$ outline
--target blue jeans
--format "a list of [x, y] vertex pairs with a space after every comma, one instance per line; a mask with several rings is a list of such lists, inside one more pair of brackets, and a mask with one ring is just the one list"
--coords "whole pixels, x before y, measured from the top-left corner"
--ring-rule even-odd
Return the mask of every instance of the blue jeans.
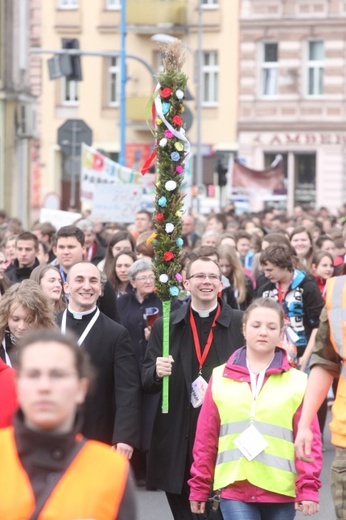
[[226, 499], [221, 499], [220, 506], [224, 520], [293, 520], [295, 516], [295, 506], [294, 502], [288, 503], [247, 503], [239, 501]]

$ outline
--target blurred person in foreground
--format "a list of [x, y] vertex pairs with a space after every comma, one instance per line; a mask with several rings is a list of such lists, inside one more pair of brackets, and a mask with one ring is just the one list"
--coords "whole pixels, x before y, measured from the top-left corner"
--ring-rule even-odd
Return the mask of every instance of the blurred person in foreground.
[[0, 428], [3, 428], [12, 425], [13, 416], [18, 407], [15, 383], [15, 370], [9, 366], [0, 358]]
[[129, 466], [126, 458], [101, 443], [87, 440], [81, 435], [82, 414], [79, 410], [83, 403], [92, 377], [92, 371], [84, 353], [71, 337], [62, 336], [58, 331], [37, 331], [22, 339], [19, 348], [17, 387], [20, 408], [15, 417], [14, 426], [0, 431], [0, 482], [2, 497], [0, 504], [0, 518], [15, 520], [23, 518], [52, 518], [61, 520], [73, 518], [92, 518], [106, 520], [135, 520], [136, 516], [133, 491], [129, 475]]
[[332, 419], [330, 427], [332, 433], [331, 441], [335, 448], [335, 456], [331, 469], [331, 486], [336, 516], [338, 520], [346, 519], [345, 512], [346, 488], [345, 477], [346, 469], [346, 331], [344, 327], [346, 311], [346, 278], [345, 270], [343, 275], [331, 278], [327, 283], [326, 304], [320, 316], [320, 322], [310, 363], [310, 373], [297, 435], [295, 442], [297, 457], [304, 461], [311, 462], [315, 459], [312, 449], [313, 434], [311, 430], [311, 425], [314, 415], [325, 399], [334, 378], [340, 377], [332, 410]]

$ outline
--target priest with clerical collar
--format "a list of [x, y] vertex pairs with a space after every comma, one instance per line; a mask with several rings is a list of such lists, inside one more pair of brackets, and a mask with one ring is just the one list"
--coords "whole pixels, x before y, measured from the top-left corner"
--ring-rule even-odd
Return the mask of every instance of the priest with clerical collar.
[[142, 375], [144, 387], [147, 391], [161, 393], [163, 376], [169, 375], [169, 414], [161, 414], [161, 403], [159, 403], [154, 423], [148, 465], [147, 486], [164, 490], [174, 517], [189, 520], [195, 519], [190, 509], [188, 480], [192, 461], [192, 449], [200, 407], [203, 401], [203, 391], [208, 383], [213, 369], [227, 360], [234, 350], [244, 345], [244, 339], [242, 333], [242, 311], [231, 309], [218, 295], [222, 289], [221, 272], [217, 262], [207, 257], [202, 257], [190, 262], [187, 267], [184, 288], [191, 293], [191, 301], [170, 314], [170, 358], [162, 358], [162, 318], [157, 320], [152, 329]]
[[135, 354], [131, 344], [128, 332], [125, 328], [112, 320], [100, 311], [96, 304], [101, 292], [101, 276], [98, 268], [89, 262], [80, 262], [70, 267], [64, 287], [65, 291], [69, 296], [68, 308], [57, 316], [57, 321], [63, 333], [69, 330], [75, 334], [79, 345], [87, 351], [97, 372], [97, 378], [93, 391], [86, 400], [84, 425], [82, 432], [88, 438], [116, 445], [118, 451], [123, 452], [129, 459], [132, 455], [133, 447], [137, 447], [139, 442], [140, 414], [140, 378]]

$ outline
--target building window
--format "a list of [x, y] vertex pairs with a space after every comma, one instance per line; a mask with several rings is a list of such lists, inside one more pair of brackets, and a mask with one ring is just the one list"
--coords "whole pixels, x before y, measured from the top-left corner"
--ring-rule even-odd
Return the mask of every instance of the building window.
[[79, 6], [79, 0], [57, 0], [57, 4], [59, 9], [77, 9]]
[[324, 62], [324, 45], [323, 41], [309, 41], [308, 44], [308, 50], [307, 73], [307, 94], [310, 96], [318, 96], [323, 94], [323, 84]]
[[316, 154], [295, 154], [294, 159], [294, 205], [300, 205], [314, 207], [316, 202]]
[[278, 93], [278, 43], [263, 43], [263, 49], [262, 68], [261, 73], [262, 77], [261, 82], [261, 94], [264, 96], [276, 96]]
[[108, 10], [119, 9], [121, 6], [121, 0], [106, 0], [106, 9]]
[[71, 105], [75, 106], [78, 105], [79, 101], [78, 86], [78, 81], [70, 80], [66, 78], [62, 78], [62, 103], [65, 105]]
[[215, 6], [219, 4], [218, 0], [202, 0], [201, 5], [204, 6]]
[[108, 105], [113, 106], [118, 105], [120, 100], [120, 93], [121, 87], [120, 82], [121, 78], [120, 67], [120, 59], [116, 57], [109, 58], [108, 75]]
[[218, 87], [219, 75], [218, 54], [215, 50], [211, 52], [203, 52], [202, 79], [202, 87], [203, 91], [202, 96], [202, 103], [205, 105], [213, 105], [217, 104], [218, 100]]

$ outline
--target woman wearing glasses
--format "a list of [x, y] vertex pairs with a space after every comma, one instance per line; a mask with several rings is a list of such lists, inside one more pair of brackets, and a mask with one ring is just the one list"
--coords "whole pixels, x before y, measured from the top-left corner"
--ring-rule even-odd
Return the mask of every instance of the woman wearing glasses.
[[132, 292], [120, 296], [118, 300], [118, 306], [121, 322], [129, 331], [137, 356], [140, 367], [144, 356], [147, 343], [150, 333], [146, 318], [148, 308], [158, 308], [158, 315], [162, 315], [162, 305], [160, 300], [154, 291], [154, 283], [155, 277], [153, 272], [152, 265], [150, 261], [140, 259], [134, 262], [129, 269], [127, 274], [129, 282], [133, 288]]

